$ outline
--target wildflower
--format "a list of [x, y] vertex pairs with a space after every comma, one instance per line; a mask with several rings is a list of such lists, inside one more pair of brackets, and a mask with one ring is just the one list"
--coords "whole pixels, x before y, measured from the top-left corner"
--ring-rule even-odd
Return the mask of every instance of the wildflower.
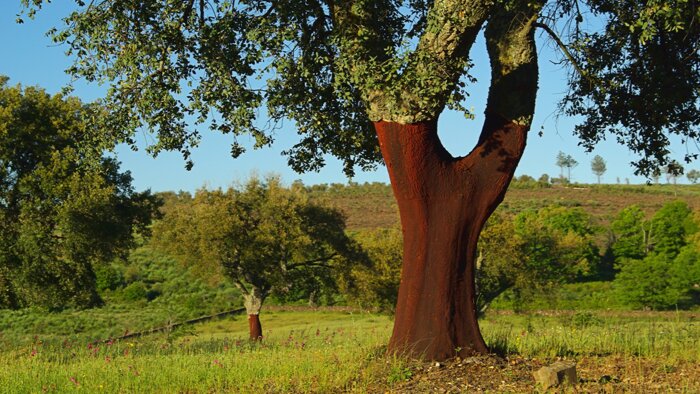
[[76, 386], [79, 386], [80, 385], [79, 382], [78, 382], [76, 377], [71, 376], [70, 378], [69, 378], [72, 383]]
[[129, 364], [128, 369], [131, 370], [134, 376], [139, 376], [140, 374], [136, 368], [132, 365], [130, 365]]
[[221, 368], [223, 368], [223, 364], [217, 359], [214, 359], [213, 363]]
[[109, 356], [105, 356], [105, 361], [106, 363], [110, 363], [111, 362], [111, 358]]

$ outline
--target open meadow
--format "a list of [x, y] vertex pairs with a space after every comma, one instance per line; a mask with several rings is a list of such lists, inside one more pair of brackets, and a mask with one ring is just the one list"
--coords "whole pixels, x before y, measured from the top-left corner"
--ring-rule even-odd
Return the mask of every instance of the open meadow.
[[561, 358], [576, 361], [579, 380], [576, 392], [700, 392], [700, 315], [696, 312], [537, 312], [525, 314], [493, 312], [481, 320], [484, 337], [496, 355], [452, 360], [439, 365], [385, 355], [385, 347], [391, 331], [392, 322], [389, 316], [339, 309], [277, 309], [260, 315], [267, 334], [261, 344], [247, 341], [248, 326], [244, 316], [230, 317], [147, 336], [119, 341], [96, 342], [89, 331], [69, 336], [50, 335], [50, 329], [42, 335], [14, 332], [11, 324], [2, 326], [0, 362], [0, 393], [64, 392], [149, 393], [273, 392], [538, 392], [531, 373], [544, 365]]
[[[611, 278], [597, 277], [549, 286], [518, 302], [511, 291], [495, 299], [479, 323], [492, 355], [458, 358], [436, 364], [386, 353], [393, 323], [390, 313], [370, 313], [352, 306], [366, 302], [371, 310], [377, 310], [377, 300], [339, 293], [332, 288], [318, 301], [326, 307], [309, 308], [310, 293], [291, 294], [294, 298], [272, 297], [259, 314], [265, 339], [258, 343], [249, 341], [249, 326], [245, 315], [230, 315], [122, 340], [113, 338], [242, 307], [242, 293], [225, 280], [210, 281], [146, 243], [129, 253], [128, 261], [112, 263], [96, 273], [105, 305], [97, 308], [71, 308], [50, 312], [41, 307], [0, 310], [0, 393], [86, 392], [125, 393], [254, 393], [357, 392], [362, 393], [467, 392], [518, 393], [541, 392], [531, 373], [560, 359], [576, 362], [579, 382], [570, 392], [671, 392], [700, 393], [700, 310], [688, 304], [687, 310], [637, 311], [620, 296], [622, 287]], [[696, 210], [698, 203], [696, 187], [659, 186], [564, 188], [514, 187], [502, 208], [515, 214], [528, 209], [540, 209], [558, 201], [596, 213], [589, 219], [603, 229], [627, 204], [637, 204], [648, 216], [679, 196]], [[347, 215], [350, 232], [395, 227], [396, 213], [388, 185], [370, 184], [351, 186], [318, 186], [310, 188], [315, 199], [330, 200]], [[365, 297], [398, 285], [397, 267], [378, 264], [379, 271], [353, 277], [365, 285]], [[397, 246], [384, 240], [388, 233], [379, 233], [376, 237], [360, 238], [378, 250], [394, 250]], [[371, 255], [379, 262], [401, 260], [390, 253]], [[596, 230], [595, 243], [607, 238], [606, 231]], [[375, 206], [373, 212], [362, 212], [361, 206]]]

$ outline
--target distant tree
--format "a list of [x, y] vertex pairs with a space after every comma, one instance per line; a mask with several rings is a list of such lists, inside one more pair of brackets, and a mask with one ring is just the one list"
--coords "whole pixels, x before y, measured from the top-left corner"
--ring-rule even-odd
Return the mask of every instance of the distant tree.
[[277, 177], [268, 177], [264, 181], [254, 177], [239, 189], [231, 188], [225, 191], [199, 189], [189, 204], [181, 204], [153, 225], [153, 246], [173, 255], [200, 273], [222, 275], [242, 292], [249, 322], [250, 338], [255, 341], [263, 337], [259, 314], [264, 302], [272, 293], [283, 297], [288, 293], [328, 283], [333, 275], [338, 275], [350, 269], [352, 262], [362, 260], [362, 256], [355, 244], [345, 233], [344, 217], [339, 211], [310, 201], [304, 187], [284, 188]]
[[678, 176], [682, 175], [684, 170], [681, 164], [675, 161], [671, 161], [669, 164], [664, 167], [664, 171], [666, 176], [667, 183], [671, 183], [676, 184]]
[[550, 184], [550, 177], [547, 173], [543, 174], [538, 178], [538, 182], [542, 184]]
[[700, 178], [700, 171], [693, 169], [689, 171], [688, 172], [686, 175], [688, 179], [692, 184], [696, 184]]
[[613, 220], [610, 225], [611, 248], [615, 259], [620, 261], [624, 259], [640, 259], [647, 255], [652, 248], [651, 233], [651, 223], [645, 220], [645, 214], [638, 205], [632, 205], [621, 210]]
[[695, 285], [700, 282], [700, 275], [697, 246], [693, 243], [698, 230], [698, 225], [686, 203], [679, 201], [665, 204], [648, 223], [650, 235], [644, 256], [636, 256], [630, 253], [618, 260], [617, 265], [620, 271], [614, 279], [622, 299], [633, 306], [657, 309], [667, 309], [673, 307], [686, 305], [692, 297]]
[[535, 182], [535, 179], [532, 177], [526, 174], [522, 174], [521, 176], [517, 177], [517, 181], [527, 183]]
[[601, 177], [607, 170], [605, 161], [601, 156], [597, 155], [592, 159], [591, 164], [591, 168], [593, 173], [597, 176], [597, 181], [599, 185], [600, 183]]
[[394, 311], [398, 295], [403, 249], [403, 242], [400, 229], [396, 228], [385, 229], [363, 230], [356, 233], [353, 237], [367, 254], [369, 259], [369, 265], [355, 264], [343, 285], [343, 292], [347, 294], [351, 301], [356, 303], [363, 307], [376, 307], [385, 311]]
[[513, 290], [520, 299], [558, 284], [569, 282], [581, 277], [589, 277], [597, 273], [599, 259], [593, 236], [597, 230], [593, 225], [590, 215], [580, 208], [571, 208], [552, 206], [536, 210], [523, 211], [514, 217], [495, 215], [493, 220], [488, 222], [480, 244], [477, 274], [477, 282], [480, 294], [479, 305], [482, 311], [498, 296], [508, 289]]
[[567, 170], [567, 178], [568, 182], [571, 182], [571, 169], [577, 167], [578, 163], [571, 155], [565, 154], [560, 151], [557, 156], [556, 164], [560, 167], [561, 171], [561, 178], [564, 178], [563, 172], [565, 167]]
[[14, 308], [35, 305], [55, 310], [67, 307], [89, 307], [101, 304], [94, 270], [116, 258], [124, 258], [134, 244], [134, 233], [147, 234], [151, 218], [157, 208], [157, 200], [149, 192], [137, 193], [132, 189], [130, 173], [119, 171], [119, 164], [115, 159], [103, 156], [103, 152], [115, 146], [102, 138], [103, 131], [88, 127], [87, 120], [100, 109], [81, 103], [77, 98], [49, 95], [38, 87], [6, 86], [7, 78], [0, 78], [0, 308]]

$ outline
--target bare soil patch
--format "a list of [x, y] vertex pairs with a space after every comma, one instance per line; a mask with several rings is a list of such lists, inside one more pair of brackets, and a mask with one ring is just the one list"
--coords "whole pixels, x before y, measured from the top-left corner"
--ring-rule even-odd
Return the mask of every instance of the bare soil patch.
[[410, 367], [410, 377], [402, 382], [372, 389], [373, 392], [408, 393], [529, 393], [535, 392], [586, 393], [673, 393], [700, 393], [700, 365], [685, 361], [670, 362], [666, 360], [654, 360], [635, 357], [611, 356], [598, 356], [569, 359], [575, 362], [579, 381], [575, 386], [553, 388], [547, 391], [543, 390], [536, 385], [532, 372], [556, 360], [531, 359], [515, 356], [503, 358], [491, 355], [452, 360], [442, 363], [417, 363]]

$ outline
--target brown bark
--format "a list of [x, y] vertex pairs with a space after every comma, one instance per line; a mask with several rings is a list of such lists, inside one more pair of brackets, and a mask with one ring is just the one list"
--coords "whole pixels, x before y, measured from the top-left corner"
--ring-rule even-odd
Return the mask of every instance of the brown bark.
[[[259, 315], [262, 305], [267, 295], [259, 286], [251, 286], [250, 291], [246, 294], [244, 294], [244, 304], [248, 316], [250, 340], [259, 341], [263, 339], [262, 328], [260, 321]], [[241, 287], [245, 289], [242, 285]]]
[[262, 332], [262, 328], [259, 317], [259, 314], [249, 314], [248, 317], [249, 328], [250, 340], [253, 341], [258, 341], [262, 340], [263, 336]]
[[524, 149], [527, 127], [503, 120], [495, 115], [488, 115], [477, 147], [465, 158], [454, 158], [444, 149], [437, 136], [437, 121], [403, 125], [390, 122], [376, 122], [375, 127], [399, 208], [404, 238], [404, 259], [393, 333], [389, 346], [391, 352], [438, 360], [488, 351], [478, 327], [474, 275], [478, 236], [486, 220], [501, 201]]

